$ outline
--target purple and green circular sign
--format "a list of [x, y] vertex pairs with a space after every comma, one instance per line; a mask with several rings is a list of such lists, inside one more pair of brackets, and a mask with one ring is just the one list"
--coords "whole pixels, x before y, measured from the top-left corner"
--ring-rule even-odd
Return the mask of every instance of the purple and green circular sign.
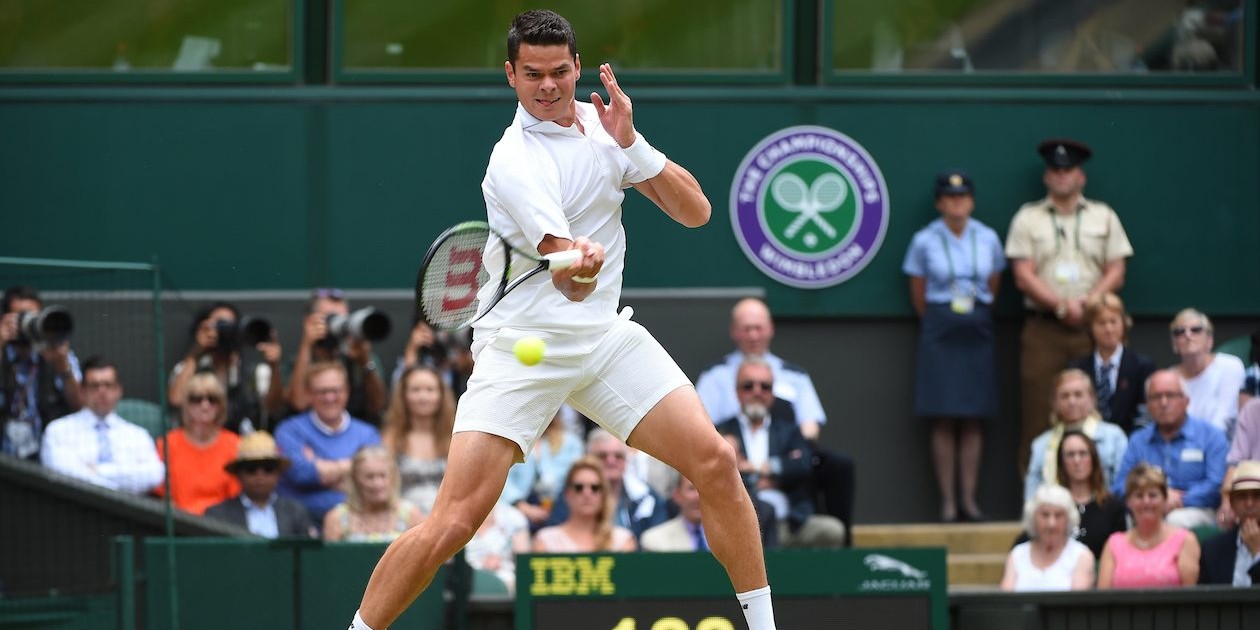
[[778, 131], [760, 141], [741, 161], [731, 188], [731, 220], [736, 239], [747, 256], [764, 273], [781, 283], [802, 288], [832, 287], [854, 276], [874, 258], [881, 244], [889, 223], [889, 203], [887, 186], [877, 164], [860, 144], [840, 132], [820, 126], [795, 126]]

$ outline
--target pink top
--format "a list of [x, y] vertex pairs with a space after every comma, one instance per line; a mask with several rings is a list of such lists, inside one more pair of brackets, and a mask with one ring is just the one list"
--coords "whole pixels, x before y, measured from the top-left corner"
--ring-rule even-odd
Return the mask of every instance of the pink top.
[[1115, 563], [1112, 584], [1113, 588], [1154, 588], [1176, 586], [1182, 586], [1177, 564], [1177, 556], [1190, 531], [1180, 528], [1175, 528], [1160, 545], [1148, 550], [1140, 549], [1130, 543], [1126, 536], [1126, 532], [1116, 532], [1109, 537], [1107, 545], [1111, 550]]

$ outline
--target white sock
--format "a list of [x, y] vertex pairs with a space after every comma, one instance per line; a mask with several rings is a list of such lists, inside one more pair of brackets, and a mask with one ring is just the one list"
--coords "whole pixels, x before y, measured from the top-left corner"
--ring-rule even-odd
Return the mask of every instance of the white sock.
[[347, 630], [374, 630], [363, 621], [357, 609], [351, 624]]
[[738, 593], [737, 597], [741, 604], [748, 626], [750, 630], [776, 630], [772, 606], [770, 586], [742, 593]]

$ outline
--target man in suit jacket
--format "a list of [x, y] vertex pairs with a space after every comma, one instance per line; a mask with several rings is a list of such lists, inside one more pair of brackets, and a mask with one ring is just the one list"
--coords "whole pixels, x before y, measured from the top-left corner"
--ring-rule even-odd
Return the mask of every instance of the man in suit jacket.
[[274, 439], [265, 431], [258, 431], [240, 438], [237, 458], [225, 466], [226, 470], [239, 478], [242, 490], [240, 494], [208, 508], [204, 515], [246, 527], [254, 534], [268, 538], [289, 537], [315, 538], [317, 532], [305, 507], [297, 500], [277, 496], [276, 490], [282, 473], [291, 463], [279, 452]]
[[1242, 587], [1260, 587], [1260, 461], [1241, 461], [1236, 468], [1229, 492], [1229, 500], [1239, 525], [1204, 542], [1200, 559], [1199, 584], [1229, 584]]
[[[774, 505], [780, 524], [780, 540], [784, 546], [839, 547], [844, 545], [845, 525], [833, 516], [816, 514], [814, 509], [812, 477], [812, 450], [793, 418], [785, 414], [787, 407], [774, 405], [774, 377], [770, 366], [763, 359], [750, 357], [744, 360], [737, 371], [736, 388], [741, 410], [737, 416], [719, 423], [717, 430], [731, 440], [737, 451], [739, 469], [758, 497]], [[772, 418], [772, 409], [779, 414]]]
[[[643, 551], [671, 552], [708, 551], [708, 543], [703, 527], [699, 492], [691, 481], [678, 474], [671, 497], [679, 512], [676, 517], [647, 530], [640, 536], [640, 546]], [[778, 533], [772, 506], [752, 496], [762, 536], [763, 550], [778, 547]]]
[[1132, 434], [1141, 415], [1139, 407], [1145, 402], [1144, 389], [1146, 380], [1156, 369], [1152, 359], [1123, 346], [1133, 322], [1126, 312], [1120, 298], [1113, 293], [1108, 292], [1091, 301], [1087, 306], [1085, 314], [1087, 327], [1094, 345], [1094, 352], [1071, 361], [1067, 367], [1079, 369], [1092, 377], [1100, 414], [1104, 420], [1118, 425], [1128, 434]]

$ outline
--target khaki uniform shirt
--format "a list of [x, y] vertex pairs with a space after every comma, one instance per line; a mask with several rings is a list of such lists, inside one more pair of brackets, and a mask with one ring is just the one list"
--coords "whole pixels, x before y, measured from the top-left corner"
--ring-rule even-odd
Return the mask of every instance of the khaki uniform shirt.
[[[1033, 262], [1038, 276], [1060, 296], [1066, 299], [1083, 298], [1100, 279], [1105, 263], [1132, 256], [1133, 249], [1115, 211], [1105, 203], [1081, 198], [1076, 213], [1069, 215], [1058, 215], [1048, 197], [1022, 206], [1013, 217], [1008, 233], [1005, 254], [1012, 259], [1028, 259]], [[1027, 295], [1024, 304], [1029, 308], [1044, 309]]]

